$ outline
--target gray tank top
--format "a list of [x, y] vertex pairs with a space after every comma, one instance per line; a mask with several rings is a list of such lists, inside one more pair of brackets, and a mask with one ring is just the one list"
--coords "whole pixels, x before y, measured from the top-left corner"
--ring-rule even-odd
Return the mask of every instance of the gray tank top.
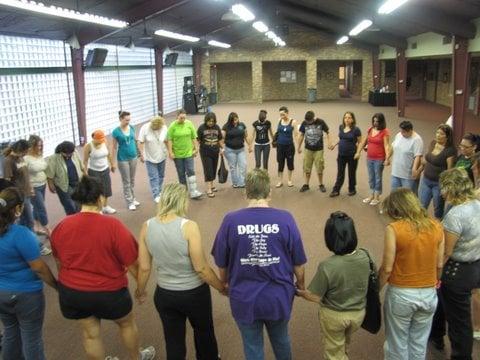
[[168, 223], [162, 223], [156, 218], [152, 218], [147, 221], [146, 245], [152, 257], [155, 268], [158, 286], [164, 289], [178, 291], [188, 290], [201, 286], [203, 282], [194, 270], [189, 254], [188, 246], [188, 242], [184, 237], [182, 231], [182, 227], [189, 220], [179, 217]]

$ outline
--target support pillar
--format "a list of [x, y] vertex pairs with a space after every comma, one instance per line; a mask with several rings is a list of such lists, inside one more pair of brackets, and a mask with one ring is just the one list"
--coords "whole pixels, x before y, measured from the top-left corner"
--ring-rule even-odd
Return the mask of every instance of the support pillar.
[[84, 48], [82, 47], [78, 49], [71, 48], [72, 73], [76, 106], [77, 120], [79, 140], [80, 147], [86, 144], [87, 138], [86, 115], [86, 95], [85, 88], [84, 67], [83, 56], [84, 52]]
[[373, 85], [375, 89], [379, 89], [381, 86], [381, 69], [380, 62], [378, 54], [378, 51], [373, 51], [372, 54], [372, 61], [373, 81]]
[[309, 98], [308, 89], [317, 89], [317, 62], [316, 58], [312, 59], [307, 59], [306, 64], [306, 79], [307, 77], [306, 86], [307, 95], [306, 97], [308, 102], [310, 102], [315, 100], [317, 99], [311, 99]]
[[194, 83], [196, 91], [198, 92], [202, 83], [202, 57], [201, 50], [199, 49], [195, 49], [193, 53], [192, 59], [193, 65]]
[[256, 60], [251, 62], [252, 70], [252, 98], [259, 103], [262, 103], [263, 99], [263, 69], [262, 67], [263, 65], [261, 60]]
[[468, 40], [466, 39], [455, 36], [453, 43], [452, 70], [454, 91], [452, 108], [453, 122], [453, 131], [455, 144], [459, 144], [464, 133], [465, 129], [465, 117], [467, 101], [467, 92], [469, 72], [470, 58], [468, 51]]
[[397, 112], [399, 117], [405, 117], [406, 93], [406, 87], [407, 67], [405, 55], [405, 50], [396, 48], [397, 55], [396, 60], [396, 76], [397, 84], [396, 88], [397, 98]]
[[154, 50], [155, 58], [155, 74], [157, 94], [157, 105], [159, 114], [163, 114], [163, 53], [164, 49], [156, 47]]

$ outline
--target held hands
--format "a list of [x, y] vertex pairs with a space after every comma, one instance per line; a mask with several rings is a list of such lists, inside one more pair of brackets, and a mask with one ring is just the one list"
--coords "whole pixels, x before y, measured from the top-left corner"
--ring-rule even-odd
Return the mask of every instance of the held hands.
[[390, 164], [390, 160], [386, 159], [384, 162], [384, 166], [389, 166]]
[[146, 291], [140, 292], [138, 288], [135, 291], [135, 297], [137, 300], [139, 304], [143, 304], [146, 300], [147, 295]]
[[223, 289], [219, 290], [219, 293], [223, 295], [228, 297], [229, 293], [229, 287], [228, 283], [223, 283], [224, 286]]
[[116, 168], [116, 166], [115, 165], [111, 165], [110, 168], [110, 170], [113, 174], [115, 172]]
[[336, 145], [337, 144], [329, 144], [328, 147], [329, 150], [334, 150], [334, 149]]
[[302, 153], [302, 149], [299, 145], [298, 149], [298, 153], [301, 154]]
[[169, 158], [172, 160], [176, 159], [175, 158], [175, 157], [173, 153], [174, 152], [169, 152]]
[[360, 158], [360, 154], [358, 153], [357, 152], [354, 156], [354, 160], [358, 160]]
[[140, 154], [139, 158], [142, 163], [144, 163], [145, 162], [143, 154]]
[[253, 150], [251, 146], [248, 147], [248, 152], [251, 153], [252, 153]]
[[196, 157], [198, 153], [198, 150], [195, 148], [194, 147], [192, 154], [192, 156]]

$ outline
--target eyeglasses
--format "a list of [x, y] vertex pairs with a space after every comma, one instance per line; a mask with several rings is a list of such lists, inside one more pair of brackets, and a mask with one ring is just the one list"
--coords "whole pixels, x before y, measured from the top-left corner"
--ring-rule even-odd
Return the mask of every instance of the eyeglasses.
[[463, 144], [459, 144], [458, 147], [459, 148], [467, 149], [472, 147], [475, 145], [472, 145], [468, 146]]

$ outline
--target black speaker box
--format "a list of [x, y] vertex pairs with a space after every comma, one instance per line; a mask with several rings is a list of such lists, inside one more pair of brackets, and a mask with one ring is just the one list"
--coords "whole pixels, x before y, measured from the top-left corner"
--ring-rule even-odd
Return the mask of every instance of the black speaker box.
[[102, 67], [104, 63], [109, 50], [101, 48], [100, 48], [96, 48], [88, 51], [87, 56], [85, 62], [85, 66], [90, 67]]

